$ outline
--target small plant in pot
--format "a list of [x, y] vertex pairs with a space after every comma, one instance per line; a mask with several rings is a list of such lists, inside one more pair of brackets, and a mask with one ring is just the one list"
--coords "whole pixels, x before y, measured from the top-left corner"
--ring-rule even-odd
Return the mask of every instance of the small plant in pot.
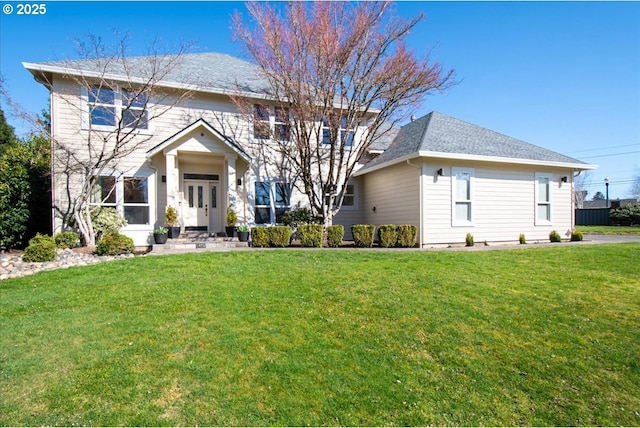
[[243, 225], [236, 227], [236, 233], [237, 231], [239, 241], [242, 242], [248, 242], [249, 238], [249, 230], [247, 226]]
[[235, 228], [237, 221], [237, 216], [232, 206], [229, 206], [227, 210], [226, 219], [226, 224], [225, 231], [227, 236], [232, 238], [234, 235]]
[[165, 217], [165, 223], [168, 229], [168, 237], [171, 239], [175, 239], [179, 237], [180, 233], [180, 228], [178, 224], [178, 217], [177, 210], [172, 206], [168, 206], [166, 210]]
[[168, 238], [168, 228], [162, 226], [160, 227], [159, 227], [153, 231], [154, 240], [156, 244], [165, 244]]

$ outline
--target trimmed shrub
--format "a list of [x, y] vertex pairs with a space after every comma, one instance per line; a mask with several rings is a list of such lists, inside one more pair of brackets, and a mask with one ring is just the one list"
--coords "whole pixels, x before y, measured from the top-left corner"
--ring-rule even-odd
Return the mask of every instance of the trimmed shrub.
[[413, 225], [398, 225], [397, 228], [398, 237], [397, 244], [400, 247], [404, 247], [409, 248], [415, 246], [417, 241], [417, 226]]
[[287, 226], [272, 226], [267, 228], [269, 233], [269, 244], [274, 247], [285, 247], [289, 246], [291, 241], [292, 231], [291, 227]]
[[467, 233], [465, 239], [466, 246], [470, 247], [474, 246], [474, 238], [472, 234], [471, 233]]
[[375, 225], [359, 224], [351, 225], [351, 229], [354, 241], [355, 246], [358, 247], [365, 248], [372, 247], [375, 235]]
[[344, 225], [332, 225], [327, 228], [327, 246], [334, 248], [338, 247], [342, 244], [344, 236]]
[[610, 210], [609, 214], [610, 222], [613, 225], [625, 226], [640, 225], [640, 203], [638, 204], [626, 205], [626, 206]]
[[525, 233], [524, 235], [523, 233], [519, 235], [519, 243], [524, 245], [525, 243], [526, 245], [526, 238]]
[[561, 236], [557, 231], [553, 230], [549, 235], [550, 242], [560, 242], [562, 241]]
[[267, 227], [261, 226], [256, 226], [251, 229], [251, 240], [252, 246], [257, 247], [269, 247], [270, 237]]
[[381, 247], [387, 248], [395, 246], [398, 240], [398, 230], [396, 225], [381, 225], [378, 229], [378, 236]]
[[298, 227], [297, 233], [302, 245], [306, 247], [322, 247], [323, 230], [323, 226], [319, 224], [303, 224]]
[[103, 256], [111, 256], [129, 253], [133, 252], [135, 248], [132, 239], [117, 232], [111, 232], [104, 235], [97, 244], [96, 251], [97, 254]]
[[28, 262], [41, 262], [54, 261], [57, 257], [55, 240], [51, 237], [46, 235], [42, 235], [38, 233], [35, 237], [30, 240], [28, 246], [25, 250], [22, 257], [23, 261]]
[[570, 240], [573, 241], [581, 241], [583, 240], [583, 236], [582, 232], [574, 230], [574, 231], [571, 232], [571, 235]]
[[79, 235], [72, 231], [64, 231], [66, 232], [61, 232], [54, 235], [54, 239], [56, 247], [61, 249], [74, 248], [76, 247], [79, 241]]

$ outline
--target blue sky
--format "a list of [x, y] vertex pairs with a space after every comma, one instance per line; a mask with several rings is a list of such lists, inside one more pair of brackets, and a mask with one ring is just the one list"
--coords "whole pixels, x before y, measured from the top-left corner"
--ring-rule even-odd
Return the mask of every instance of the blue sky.
[[[605, 192], [604, 177], [610, 178], [609, 198], [628, 197], [633, 175], [640, 172], [640, 2], [438, 2], [398, 2], [396, 8], [398, 13], [409, 18], [423, 11], [427, 17], [408, 38], [410, 47], [419, 53], [434, 47], [432, 58], [455, 70], [460, 83], [446, 92], [429, 97], [418, 111], [418, 116], [435, 110], [516, 138], [560, 152], [600, 167], [588, 174], [589, 199], [598, 191]], [[74, 40], [92, 33], [108, 41], [115, 41], [113, 30], [129, 33], [133, 54], [143, 54], [152, 40], [158, 38], [166, 46], [177, 46], [183, 41], [195, 41], [197, 52], [216, 51], [241, 56], [240, 46], [232, 41], [229, 16], [235, 10], [245, 10], [242, 2], [65, 2], [47, 1], [45, 14], [40, 16], [17, 15], [18, 2], [2, 2], [13, 6], [13, 13], [0, 13], [0, 71], [13, 98], [29, 110], [37, 112], [48, 106], [47, 90], [34, 81], [20, 63], [74, 58]], [[27, 129], [10, 115], [4, 102], [1, 106], [19, 133]]]

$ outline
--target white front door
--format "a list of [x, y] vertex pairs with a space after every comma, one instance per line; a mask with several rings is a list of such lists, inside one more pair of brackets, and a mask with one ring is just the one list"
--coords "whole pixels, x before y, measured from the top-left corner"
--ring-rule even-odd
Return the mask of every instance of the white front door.
[[184, 204], [185, 208], [184, 217], [184, 223], [186, 228], [195, 228], [199, 230], [207, 230], [209, 225], [209, 201], [208, 182], [204, 181], [185, 180], [184, 185]]

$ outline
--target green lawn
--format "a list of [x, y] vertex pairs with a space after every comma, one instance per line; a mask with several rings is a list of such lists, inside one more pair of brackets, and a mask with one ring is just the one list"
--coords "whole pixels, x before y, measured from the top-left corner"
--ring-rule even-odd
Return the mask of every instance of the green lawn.
[[640, 235], [640, 227], [636, 226], [578, 226], [575, 228], [585, 234], [615, 235]]
[[108, 425], [369, 425], [531, 425], [535, 426], [640, 425], [640, 244], [559, 246], [482, 252], [440, 252], [361, 250], [278, 250], [207, 253], [129, 259], [0, 282], [0, 425]]

